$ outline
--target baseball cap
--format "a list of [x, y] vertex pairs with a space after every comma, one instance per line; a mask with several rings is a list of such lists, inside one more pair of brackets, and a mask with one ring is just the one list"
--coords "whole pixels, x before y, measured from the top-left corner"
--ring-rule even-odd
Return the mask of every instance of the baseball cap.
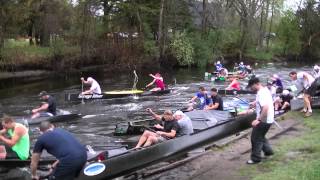
[[49, 94], [45, 91], [41, 91], [38, 96], [40, 97], [48, 95]]
[[290, 92], [287, 90], [283, 90], [282, 94], [285, 95], [289, 95]]

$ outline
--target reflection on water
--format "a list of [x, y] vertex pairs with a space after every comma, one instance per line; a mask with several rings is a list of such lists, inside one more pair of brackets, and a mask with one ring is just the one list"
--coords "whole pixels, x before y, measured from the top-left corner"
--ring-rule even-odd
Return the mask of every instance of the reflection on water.
[[[151, 108], [160, 113], [167, 109], [177, 110], [186, 107], [188, 101], [198, 89], [199, 86], [203, 86], [209, 89], [214, 86], [218, 88], [223, 88], [228, 85], [224, 83], [220, 84], [215, 84], [209, 81], [204, 81], [204, 71], [192, 69], [181, 69], [174, 72], [166, 73], [162, 73], [167, 84], [175, 90], [170, 94], [159, 96], [148, 96], [136, 98], [130, 97], [115, 99], [87, 101], [83, 104], [80, 102], [66, 102], [63, 95], [68, 92], [81, 92], [80, 75], [76, 75], [66, 78], [52, 78], [28, 82], [15, 81], [7, 84], [1, 84], [0, 97], [0, 113], [5, 113], [15, 116], [30, 116], [30, 110], [39, 104], [37, 94], [42, 90], [46, 90], [52, 94], [57, 100], [58, 108], [75, 113], [79, 113], [87, 116], [76, 121], [60, 123], [55, 125], [65, 128], [73, 133], [85, 144], [90, 144], [93, 146], [101, 146], [121, 140], [117, 137], [109, 137], [117, 124], [135, 120], [151, 119], [149, 115], [144, 109]], [[134, 77], [133, 73], [113, 74], [111, 75], [99, 71], [91, 73], [91, 76], [97, 79], [104, 91], [112, 90], [131, 89]], [[276, 72], [283, 80], [285, 86], [290, 84], [288, 73], [295, 69], [279, 66], [269, 65], [255, 70], [256, 75], [260, 78], [262, 82], [267, 82], [267, 78]], [[148, 75], [149, 72], [138, 72], [139, 80], [137, 87], [143, 87], [152, 80]], [[37, 131], [33, 130], [32, 137], [33, 139], [39, 135]], [[310, 67], [298, 68], [308, 71], [310, 71]], [[242, 87], [245, 87], [247, 81], [241, 81]]]

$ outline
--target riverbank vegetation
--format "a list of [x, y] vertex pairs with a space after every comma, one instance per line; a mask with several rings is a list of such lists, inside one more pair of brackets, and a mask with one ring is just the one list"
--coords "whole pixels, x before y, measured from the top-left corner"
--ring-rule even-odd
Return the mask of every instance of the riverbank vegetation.
[[91, 65], [109, 65], [109, 67], [134, 67], [140, 64], [179, 66], [204, 66], [219, 59], [223, 61], [229, 59], [237, 61], [251, 59], [268, 61], [278, 57], [292, 61], [307, 60], [311, 62], [317, 60], [320, 56], [320, 3], [316, 0], [302, 0], [297, 10], [285, 10], [284, 5], [284, 0], [239, 0], [234, 1], [216, 0], [211, 1], [207, 0], [161, 0], [157, 1], [141, 0], [136, 1], [126, 0], [92, 0], [88, 1], [78, 0], [9, 0], [0, 2], [0, 70], [15, 71], [25, 69], [36, 69], [67, 70], [71, 68], [79, 68]]
[[296, 120], [303, 124], [307, 128], [302, 136], [295, 138], [289, 139], [281, 142], [275, 146], [275, 154], [272, 158], [267, 160], [261, 164], [257, 166], [251, 166], [245, 169], [243, 173], [248, 174], [256, 180], [299, 179], [315, 180], [320, 179], [320, 164], [319, 160], [320, 156], [320, 124], [319, 120], [320, 112], [318, 110], [314, 112], [312, 117], [305, 119], [297, 112], [293, 112], [288, 115], [288, 117]]

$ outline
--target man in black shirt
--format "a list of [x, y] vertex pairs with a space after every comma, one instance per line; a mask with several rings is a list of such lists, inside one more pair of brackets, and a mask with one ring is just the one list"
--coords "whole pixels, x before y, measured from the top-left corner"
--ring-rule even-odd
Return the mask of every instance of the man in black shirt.
[[284, 110], [286, 111], [290, 109], [290, 102], [293, 98], [293, 97], [288, 90], [283, 90], [282, 94], [277, 98], [276, 99], [274, 103], [275, 109], [276, 110]]
[[212, 104], [210, 104], [207, 108], [206, 106], [205, 110], [221, 110], [222, 112], [223, 108], [223, 102], [222, 98], [218, 95], [218, 90], [216, 88], [212, 88], [211, 91]]
[[40, 99], [46, 101], [44, 102], [43, 102], [41, 106], [38, 108], [33, 109], [32, 112], [33, 114], [31, 118], [33, 119], [39, 117], [46, 117], [55, 116], [56, 114], [56, 104], [55, 99], [51, 96], [45, 91], [41, 91], [39, 95]]
[[140, 148], [141, 146], [146, 147], [156, 143], [161, 142], [167, 139], [171, 139], [176, 137], [176, 135], [180, 128], [178, 122], [174, 119], [172, 111], [168, 110], [166, 110], [162, 116], [155, 113], [149, 108], [147, 108], [147, 111], [152, 114], [153, 117], [158, 121], [163, 121], [163, 126], [159, 124], [155, 125], [154, 127], [160, 131], [145, 130], [143, 134], [140, 138], [135, 148]]

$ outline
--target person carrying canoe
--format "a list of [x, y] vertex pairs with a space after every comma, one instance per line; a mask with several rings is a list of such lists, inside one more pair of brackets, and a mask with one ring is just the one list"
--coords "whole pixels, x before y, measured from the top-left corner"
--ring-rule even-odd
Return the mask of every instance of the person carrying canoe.
[[[29, 137], [28, 128], [26, 127], [22, 124], [15, 122], [13, 118], [8, 116], [4, 116], [2, 119], [2, 124], [3, 128], [0, 132], [0, 141], [4, 143], [5, 144], [0, 146], [0, 158], [3, 159], [16, 159], [25, 160], [29, 158], [30, 150], [30, 141]], [[9, 138], [7, 138], [6, 134], [7, 134]]]
[[46, 101], [41, 103], [43, 104], [39, 107], [32, 110], [33, 115], [32, 115], [31, 119], [37, 118], [40, 117], [48, 117], [55, 116], [56, 114], [56, 103], [55, 99], [51, 96], [45, 91], [41, 91], [38, 96], [39, 96], [41, 100]]
[[251, 123], [253, 128], [251, 135], [251, 141], [252, 147], [251, 158], [247, 162], [247, 164], [255, 164], [261, 162], [262, 157], [261, 156], [261, 151], [263, 151], [265, 156], [269, 156], [273, 155], [273, 151], [265, 136], [270, 128], [274, 120], [274, 109], [273, 102], [270, 91], [265, 87], [261, 84], [258, 78], [254, 77], [255, 78], [250, 79], [247, 87], [253, 91], [257, 92], [256, 99], [252, 104], [256, 109], [256, 119]]
[[280, 78], [277, 74], [275, 74], [271, 77], [272, 83], [272, 85], [276, 87], [276, 93], [282, 93], [283, 89], [283, 84]]
[[96, 80], [91, 77], [88, 77], [86, 81], [85, 81], [83, 77], [80, 78], [82, 79], [80, 79], [82, 83], [86, 84], [91, 85], [89, 90], [87, 90], [81, 93], [82, 95], [95, 94], [101, 94], [102, 92], [99, 84]]
[[172, 111], [168, 110], [164, 111], [164, 113], [162, 116], [155, 113], [149, 108], [147, 108], [147, 110], [157, 121], [162, 122], [163, 122], [163, 126], [159, 124], [158, 124], [154, 126], [157, 130], [158, 131], [146, 130], [144, 132], [138, 142], [138, 143], [135, 148], [146, 147], [159, 142], [166, 141], [164, 140], [175, 138], [179, 129], [180, 128], [178, 123], [175, 119], [173, 115]]
[[[189, 104], [188, 111], [190, 111], [194, 109], [194, 108], [202, 110], [207, 106], [210, 105], [211, 101], [210, 97], [209, 97], [207, 92], [204, 87], [200, 86], [202, 87], [199, 87], [199, 90], [191, 100], [189, 102], [192, 104]], [[193, 104], [196, 99], [199, 99], [200, 101], [199, 105], [196, 106], [198, 107], [193, 107], [194, 104]]]
[[276, 99], [274, 104], [275, 108], [276, 111], [281, 110], [288, 111], [290, 108], [290, 102], [293, 98], [293, 97], [288, 90], [283, 90], [282, 94], [278, 97]]
[[194, 132], [193, 129], [192, 121], [191, 120], [187, 115], [182, 112], [183, 111], [177, 110], [179, 111], [176, 111], [173, 115], [175, 119], [176, 119], [178, 123], [180, 128], [178, 132], [178, 136], [181, 136], [190, 134]]
[[304, 88], [303, 91], [304, 108], [303, 108], [301, 112], [304, 113], [304, 117], [307, 117], [312, 116], [312, 109], [310, 99], [311, 101], [311, 96], [315, 95], [316, 91], [317, 91], [318, 85], [317, 81], [319, 81], [319, 78], [316, 80], [309, 74], [305, 72], [297, 72], [293, 71], [289, 73], [290, 78]]
[[228, 79], [232, 80], [231, 81], [231, 82], [226, 89], [227, 90], [237, 90], [237, 91], [241, 90], [240, 83], [241, 82], [239, 82], [237, 77], [232, 77]]
[[211, 91], [211, 97], [212, 101], [210, 105], [205, 107], [205, 110], [219, 110], [223, 111], [223, 102], [222, 98], [218, 95], [218, 90], [216, 88], [212, 88]]
[[38, 139], [34, 147], [31, 160], [31, 169], [32, 179], [40, 179], [36, 172], [42, 151], [45, 150], [56, 158], [58, 160], [52, 165], [51, 172], [49, 179], [66, 180], [73, 180], [79, 173], [81, 171], [87, 160], [87, 154], [85, 146], [80, 143], [72, 134], [60, 128], [55, 128], [49, 121], [45, 121], [40, 124], [40, 130], [42, 134]]
[[146, 85], [146, 89], [147, 88], [151, 86], [155, 83], [156, 85], [157, 86], [149, 91], [160, 91], [165, 90], [165, 86], [163, 78], [160, 73], [156, 73], [155, 75], [151, 74], [148, 75], [153, 78], [153, 81]]

